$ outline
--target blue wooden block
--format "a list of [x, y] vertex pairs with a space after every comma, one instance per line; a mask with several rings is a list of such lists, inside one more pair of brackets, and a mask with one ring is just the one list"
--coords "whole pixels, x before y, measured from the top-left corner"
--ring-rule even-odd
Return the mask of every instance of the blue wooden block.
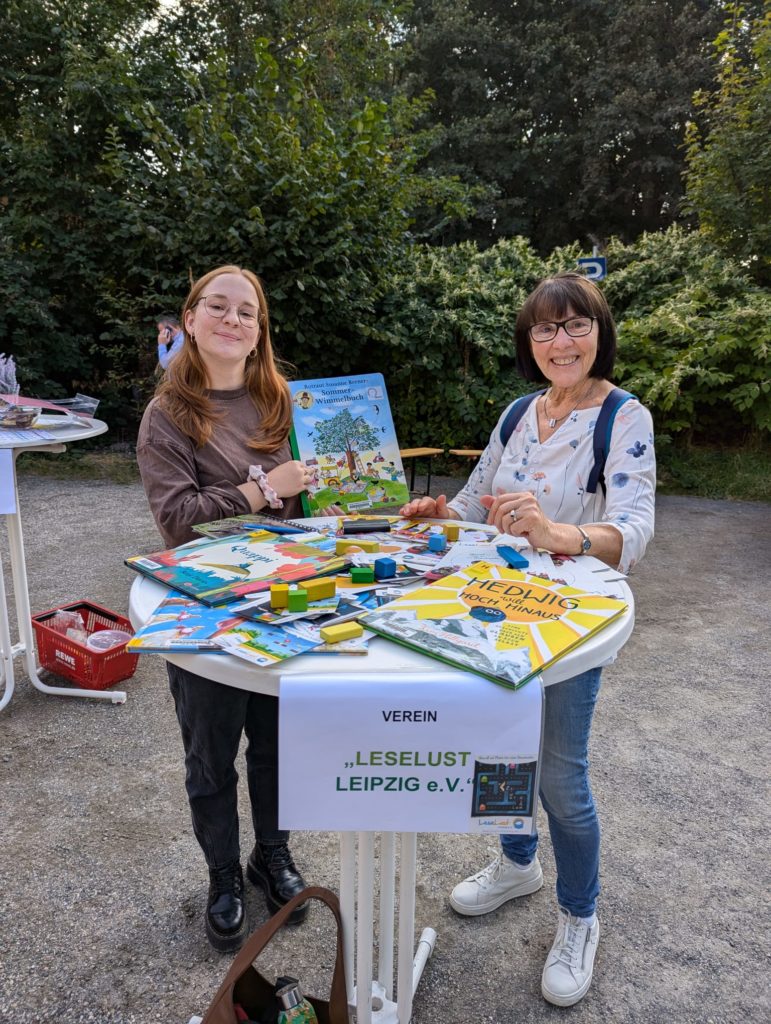
[[435, 552], [444, 552], [447, 548], [447, 537], [443, 534], [433, 534], [429, 537], [428, 548], [429, 550]]
[[508, 546], [498, 546], [496, 549], [498, 553], [506, 562], [510, 567], [518, 569], [528, 568], [529, 564], [528, 560], [515, 548]]
[[375, 560], [374, 565], [374, 572], [376, 580], [388, 579], [394, 577], [396, 573], [396, 564], [395, 560], [389, 557], [383, 557]]

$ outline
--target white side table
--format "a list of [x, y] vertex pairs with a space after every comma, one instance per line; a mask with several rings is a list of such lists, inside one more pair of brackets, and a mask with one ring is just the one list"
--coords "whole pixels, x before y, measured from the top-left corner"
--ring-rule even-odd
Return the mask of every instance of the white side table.
[[125, 703], [126, 693], [118, 691], [101, 691], [70, 687], [51, 687], [39, 678], [39, 667], [36, 663], [34, 641], [16, 472], [16, 462], [18, 455], [25, 451], [59, 453], [66, 451], [67, 444], [97, 436], [107, 431], [107, 424], [98, 420], [88, 420], [43, 431], [55, 436], [55, 440], [40, 438], [22, 441], [11, 438], [10, 433], [4, 438], [4, 428], [0, 428], [0, 450], [10, 449], [12, 453], [11, 482], [14, 511], [5, 514], [8, 534], [9, 557], [18, 623], [18, 640], [15, 644], [11, 639], [7, 592], [0, 559], [0, 683], [4, 682], [4, 691], [0, 703], [0, 712], [8, 705], [13, 695], [15, 686], [14, 663], [17, 658], [21, 659], [31, 682], [39, 691], [56, 696], [72, 696], [106, 700], [116, 703]]

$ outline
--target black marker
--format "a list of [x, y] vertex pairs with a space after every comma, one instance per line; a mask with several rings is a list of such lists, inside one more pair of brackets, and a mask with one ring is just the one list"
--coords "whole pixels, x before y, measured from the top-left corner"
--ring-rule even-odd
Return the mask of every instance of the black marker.
[[352, 520], [344, 521], [342, 525], [342, 531], [344, 535], [363, 533], [384, 532], [390, 532], [390, 523], [386, 520], [381, 520], [364, 519], [360, 520]]

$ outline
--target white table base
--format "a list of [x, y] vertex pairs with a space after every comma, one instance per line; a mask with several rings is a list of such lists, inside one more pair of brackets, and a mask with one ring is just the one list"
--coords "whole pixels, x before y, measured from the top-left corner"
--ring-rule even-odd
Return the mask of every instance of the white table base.
[[[57, 696], [69, 696], [108, 700], [114, 703], [125, 703], [126, 692], [110, 690], [101, 691], [74, 687], [51, 687], [39, 678], [40, 667], [36, 662], [34, 641], [20, 512], [18, 505], [18, 490], [16, 478], [16, 457], [25, 448], [18, 448], [13, 451], [14, 492], [16, 496], [16, 511], [5, 516], [7, 525], [10, 565], [18, 624], [18, 641], [14, 644], [11, 638], [7, 591], [0, 558], [0, 684], [4, 683], [4, 691], [0, 703], [0, 712], [9, 704], [15, 689], [14, 661], [21, 658], [28, 676], [34, 687], [44, 693]], [[33, 450], [59, 453], [66, 450], [66, 444], [51, 443], [35, 446]], [[80, 430], [81, 436], [90, 436], [103, 432], [99, 429]]]
[[385, 832], [380, 837], [380, 881], [378, 899], [378, 965], [376, 978], [373, 966], [375, 887], [375, 832], [346, 832], [341, 834], [341, 877], [340, 890], [345, 974], [350, 1008], [354, 1011], [357, 1024], [409, 1024], [412, 1014], [412, 1002], [426, 963], [433, 950], [437, 935], [431, 927], [423, 929], [416, 950], [414, 944], [417, 834], [400, 832], [399, 912], [397, 950], [396, 1002], [394, 996], [393, 962], [395, 911], [395, 833]]

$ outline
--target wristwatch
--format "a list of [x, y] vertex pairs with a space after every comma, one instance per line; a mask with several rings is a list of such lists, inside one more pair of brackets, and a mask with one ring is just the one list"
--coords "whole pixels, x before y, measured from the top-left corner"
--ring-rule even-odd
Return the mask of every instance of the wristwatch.
[[576, 526], [582, 538], [579, 554], [588, 554], [590, 551], [592, 546], [592, 542], [585, 530], [581, 526]]

